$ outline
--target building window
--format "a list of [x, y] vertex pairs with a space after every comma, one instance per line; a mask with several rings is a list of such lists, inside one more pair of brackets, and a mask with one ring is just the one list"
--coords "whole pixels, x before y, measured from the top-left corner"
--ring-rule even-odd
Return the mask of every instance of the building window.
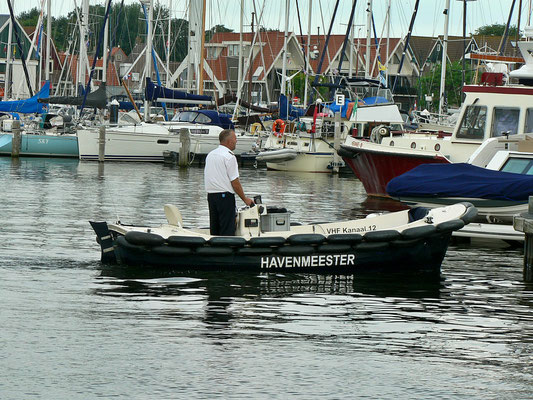
[[97, 81], [103, 81], [103, 69], [101, 68], [96, 68], [95, 71], [95, 75], [94, 79]]
[[218, 58], [218, 49], [215, 47], [206, 47], [206, 58], [209, 60], [214, 60]]
[[239, 56], [239, 44], [231, 44], [229, 45], [228, 46], [228, 56]]

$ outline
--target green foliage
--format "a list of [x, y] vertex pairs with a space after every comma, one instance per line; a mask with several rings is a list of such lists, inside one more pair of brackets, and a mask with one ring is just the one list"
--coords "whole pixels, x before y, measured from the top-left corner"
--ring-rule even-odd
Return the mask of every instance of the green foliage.
[[39, 18], [40, 12], [36, 7], [28, 11], [24, 12], [22, 12], [17, 18], [17, 19], [21, 26], [26, 27], [31, 26], [35, 27], [37, 24]]
[[[446, 69], [445, 90], [448, 106], [460, 106], [462, 93], [462, 61], [457, 61], [451, 64], [448, 64]], [[433, 102], [431, 106], [427, 104], [424, 97], [421, 98], [419, 102], [421, 109], [426, 108], [429, 110], [431, 108], [435, 110], [438, 109], [440, 88], [441, 64], [436, 64], [433, 69], [424, 74], [420, 79], [420, 94], [424, 96], [433, 94]], [[470, 83], [473, 76], [473, 71], [469, 68], [470, 64], [467, 61], [465, 77], [466, 84]]]
[[[475, 35], [496, 36], [503, 36], [505, 29], [506, 24], [499, 24], [495, 24], [487, 25], [482, 26], [475, 31]], [[512, 37], [517, 35], [517, 26], [513, 25], [509, 27], [509, 31], [508, 35]]]
[[215, 25], [214, 27], [210, 29], [205, 31], [205, 41], [208, 42], [209, 42], [214, 35], [215, 33], [222, 32], [233, 32], [233, 29], [226, 28], [224, 25], [222, 25], [218, 24], [220, 25]]
[[[142, 7], [137, 3], [125, 5], [118, 3], [111, 6], [109, 21], [110, 30], [109, 47], [115, 47], [120, 46], [126, 54], [130, 54], [137, 43], [144, 44], [146, 36], [146, 22]], [[74, 9], [65, 16], [52, 19], [52, 36], [58, 51], [65, 51], [69, 48], [69, 44], [76, 42], [74, 49], [75, 53], [79, 47], [79, 28], [77, 24], [77, 14]], [[171, 36], [170, 41], [171, 61], [182, 61], [188, 53], [188, 35], [189, 25], [187, 20], [172, 18], [171, 23]], [[166, 45], [168, 38], [168, 19], [170, 14], [168, 8], [157, 4], [154, 8], [154, 16], [159, 21], [154, 26], [154, 34], [153, 47], [160, 56], [162, 60], [166, 60]], [[92, 5], [89, 10], [89, 52], [94, 52], [102, 26], [105, 9], [104, 5]], [[22, 13], [17, 17], [22, 26], [36, 26], [40, 11], [36, 8]], [[229, 32], [233, 31], [223, 25], [215, 25], [214, 27], [206, 31], [206, 41], [210, 40], [215, 32]], [[77, 12], [81, 14], [81, 8]]]

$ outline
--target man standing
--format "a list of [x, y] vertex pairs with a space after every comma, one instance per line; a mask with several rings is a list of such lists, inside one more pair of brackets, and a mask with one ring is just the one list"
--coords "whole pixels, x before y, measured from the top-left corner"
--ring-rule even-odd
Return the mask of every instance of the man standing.
[[235, 155], [231, 152], [236, 148], [237, 139], [234, 130], [226, 129], [219, 134], [219, 139], [220, 145], [206, 156], [204, 175], [205, 188], [208, 195], [208, 199], [210, 222], [210, 235], [232, 236], [235, 235], [235, 219], [236, 215], [235, 192], [248, 207], [254, 204], [252, 199], [245, 196], [244, 192], [239, 179], [238, 165]]

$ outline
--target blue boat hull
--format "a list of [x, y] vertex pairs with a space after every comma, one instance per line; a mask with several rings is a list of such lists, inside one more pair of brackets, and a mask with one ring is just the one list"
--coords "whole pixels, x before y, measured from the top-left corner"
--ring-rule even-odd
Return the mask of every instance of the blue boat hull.
[[[27, 156], [62, 157], [73, 157], [77, 158], [79, 153], [78, 148], [78, 140], [76, 136], [72, 135], [43, 135], [21, 134], [21, 143], [20, 156]], [[12, 149], [12, 134], [7, 133], [0, 135], [0, 155], [11, 155]]]

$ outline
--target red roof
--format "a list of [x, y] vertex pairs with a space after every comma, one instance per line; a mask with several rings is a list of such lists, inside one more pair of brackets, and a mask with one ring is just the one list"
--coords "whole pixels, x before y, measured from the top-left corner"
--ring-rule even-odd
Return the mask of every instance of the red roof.
[[[263, 59], [264, 57], [264, 68], [257, 78], [259, 80], [263, 80], [265, 76], [270, 70], [272, 65], [283, 49], [284, 41], [284, 32], [276, 31], [269, 31], [265, 32], [260, 32], [257, 37], [256, 43], [265, 43], [262, 49], [263, 57], [259, 50], [252, 61], [251, 73], [253, 74], [260, 66], [263, 67]], [[217, 59], [207, 61], [216, 77], [220, 81], [227, 81], [227, 66], [228, 48], [224, 47], [219, 55]], [[214, 44], [218, 43], [231, 42], [239, 43], [240, 37], [239, 33], [231, 32], [220, 32], [215, 34], [209, 43]], [[246, 43], [251, 43], [255, 34], [249, 33], [243, 33], [243, 41]]]

